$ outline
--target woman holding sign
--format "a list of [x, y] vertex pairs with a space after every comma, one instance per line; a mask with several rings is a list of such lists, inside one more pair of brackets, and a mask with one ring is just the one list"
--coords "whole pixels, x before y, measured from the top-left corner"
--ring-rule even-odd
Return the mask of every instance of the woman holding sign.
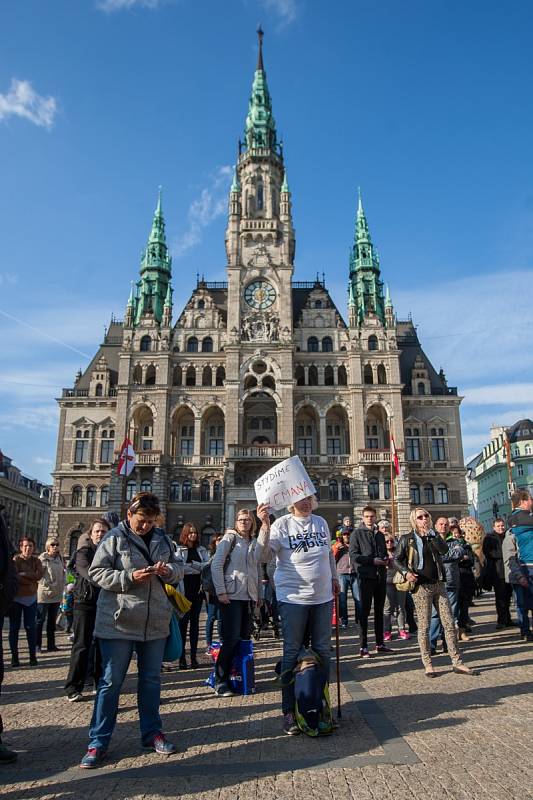
[[[310, 647], [319, 656], [325, 678], [329, 680], [332, 607], [333, 595], [339, 592], [335, 560], [330, 547], [331, 536], [327, 523], [323, 518], [312, 513], [318, 505], [315, 495], [310, 495], [288, 506], [288, 514], [277, 519], [272, 526], [270, 540], [270, 550], [276, 554], [276, 567], [274, 578], [283, 633], [282, 682], [282, 693], [283, 731], [290, 736], [300, 732], [294, 717], [295, 703], [292, 675], [301, 649], [307, 634], [310, 638]], [[290, 675], [291, 679], [283, 680]]]

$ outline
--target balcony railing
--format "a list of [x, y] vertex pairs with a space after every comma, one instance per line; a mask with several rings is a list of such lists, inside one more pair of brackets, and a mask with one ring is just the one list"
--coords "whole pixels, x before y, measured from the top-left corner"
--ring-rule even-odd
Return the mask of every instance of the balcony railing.
[[[84, 398], [89, 397], [89, 389], [63, 388], [62, 391], [62, 398], [73, 398], [77, 397]], [[109, 389], [108, 393], [105, 395], [92, 395], [97, 399], [104, 397], [117, 397], [117, 389], [114, 387]]]
[[300, 455], [301, 462], [309, 466], [332, 465], [347, 465], [350, 461], [350, 454], [339, 454], [331, 455], [321, 454], [323, 455], [315, 454]]
[[219, 466], [224, 464], [224, 456], [200, 455], [200, 466]]
[[161, 463], [161, 459], [162, 453], [158, 450], [150, 450], [146, 451], [142, 451], [138, 453], [136, 458], [137, 464], [141, 466], [146, 465], [158, 465]]
[[243, 459], [278, 460], [287, 458], [291, 456], [291, 445], [286, 445], [277, 444], [275, 445], [228, 445], [228, 455], [230, 459]]
[[[390, 450], [388, 449], [359, 449], [359, 463], [390, 463], [391, 457]], [[398, 455], [401, 460], [404, 451], [398, 449]]]

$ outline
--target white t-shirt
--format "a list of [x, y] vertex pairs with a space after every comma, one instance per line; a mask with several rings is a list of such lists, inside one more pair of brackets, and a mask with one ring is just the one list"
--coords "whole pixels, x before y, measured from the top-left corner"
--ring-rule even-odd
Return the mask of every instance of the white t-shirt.
[[276, 555], [276, 567], [274, 578], [277, 600], [284, 602], [289, 602], [297, 604], [320, 604], [331, 600], [333, 596], [332, 587], [332, 578], [336, 577], [335, 565], [330, 546], [331, 537], [327, 523], [322, 517], [314, 515], [301, 519], [288, 513], [274, 522], [271, 528], [270, 541], [270, 548]]

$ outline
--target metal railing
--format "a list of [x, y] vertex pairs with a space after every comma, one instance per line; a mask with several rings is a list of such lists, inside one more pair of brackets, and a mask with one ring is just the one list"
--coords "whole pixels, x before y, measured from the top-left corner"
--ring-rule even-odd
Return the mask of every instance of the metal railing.
[[291, 445], [274, 445], [228, 445], [228, 457], [231, 459], [284, 459], [290, 457], [291, 453]]

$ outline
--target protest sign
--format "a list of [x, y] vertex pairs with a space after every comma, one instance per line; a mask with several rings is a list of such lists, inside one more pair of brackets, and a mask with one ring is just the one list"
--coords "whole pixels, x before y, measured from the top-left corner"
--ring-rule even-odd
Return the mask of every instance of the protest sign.
[[293, 456], [281, 462], [264, 473], [260, 478], [255, 481], [254, 486], [258, 504], [267, 504], [272, 510], [280, 510], [306, 497], [315, 494], [315, 488], [298, 456]]

